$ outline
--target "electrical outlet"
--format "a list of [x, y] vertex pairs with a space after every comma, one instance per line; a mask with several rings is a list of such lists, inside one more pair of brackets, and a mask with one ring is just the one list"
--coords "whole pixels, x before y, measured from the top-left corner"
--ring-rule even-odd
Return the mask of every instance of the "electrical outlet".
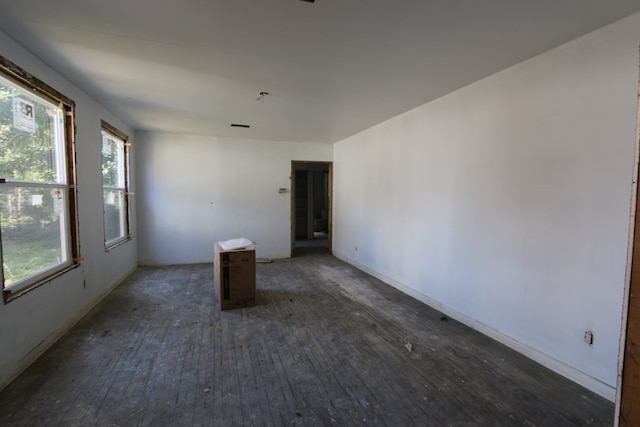
[[594, 338], [593, 333], [592, 331], [585, 331], [584, 338], [585, 343], [590, 344], [588, 345], [593, 345]]

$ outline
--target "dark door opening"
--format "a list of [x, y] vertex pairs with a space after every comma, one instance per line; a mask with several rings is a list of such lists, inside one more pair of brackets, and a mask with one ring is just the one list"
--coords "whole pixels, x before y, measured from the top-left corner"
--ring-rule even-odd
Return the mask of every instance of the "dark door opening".
[[292, 208], [291, 217], [291, 256], [297, 256], [310, 253], [331, 253], [331, 210], [332, 162], [319, 162], [293, 161], [291, 170], [292, 190], [291, 204]]

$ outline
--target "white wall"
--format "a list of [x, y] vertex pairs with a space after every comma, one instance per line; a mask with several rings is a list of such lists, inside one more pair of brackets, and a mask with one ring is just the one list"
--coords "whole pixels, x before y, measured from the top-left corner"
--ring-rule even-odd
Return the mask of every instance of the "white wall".
[[333, 145], [258, 141], [155, 133], [138, 133], [136, 137], [138, 148], [138, 204], [141, 220], [139, 226], [139, 258], [141, 264], [165, 264], [213, 262], [213, 244], [218, 241], [239, 237], [246, 237], [257, 243], [256, 255], [260, 257], [281, 258], [290, 256], [290, 192], [279, 194], [278, 188], [290, 188], [291, 160], [332, 161]]
[[[335, 145], [334, 253], [470, 325], [494, 337], [612, 400], [615, 396], [617, 358], [627, 254], [631, 189], [634, 160], [640, 33], [640, 14], [623, 20], [378, 125]], [[591, 347], [582, 340], [585, 330], [594, 331], [595, 342]]]
[[[65, 79], [29, 53], [5, 34], [0, 32], [0, 54], [76, 102], [76, 123], [78, 208], [81, 255], [84, 259], [79, 267], [24, 295], [6, 304], [0, 304], [0, 389], [7, 385], [16, 375], [34, 360], [97, 302], [137, 266], [137, 248], [135, 240], [126, 243], [106, 253], [104, 247], [102, 199], [101, 152], [101, 118], [107, 121], [132, 137], [132, 130]], [[136, 235], [135, 219], [136, 207], [134, 199], [132, 203], [133, 234]], [[133, 139], [132, 160], [135, 153], [135, 143]], [[135, 181], [131, 186], [135, 190]]]

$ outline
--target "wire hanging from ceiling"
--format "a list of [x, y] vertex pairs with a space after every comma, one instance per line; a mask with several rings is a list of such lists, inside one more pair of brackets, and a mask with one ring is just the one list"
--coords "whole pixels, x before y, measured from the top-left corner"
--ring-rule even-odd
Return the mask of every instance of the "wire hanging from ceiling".
[[262, 101], [262, 103], [264, 103], [265, 97], [269, 95], [269, 92], [263, 91], [259, 93], [259, 97], [255, 99], [257, 100], [255, 101]]

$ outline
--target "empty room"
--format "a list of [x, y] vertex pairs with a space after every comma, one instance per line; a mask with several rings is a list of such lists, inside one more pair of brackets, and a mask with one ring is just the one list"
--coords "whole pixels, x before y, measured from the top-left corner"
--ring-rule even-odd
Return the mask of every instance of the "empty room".
[[[637, 231], [640, 45], [640, 0], [583, 0], [515, 2], [511, 0], [365, 0], [57, 1], [0, 1], [0, 256], [2, 260], [3, 300], [0, 304], [0, 425], [32, 426], [433, 425], [640, 426], [640, 261], [640, 235]], [[242, 253], [252, 297], [226, 307], [229, 288], [219, 261]]]

